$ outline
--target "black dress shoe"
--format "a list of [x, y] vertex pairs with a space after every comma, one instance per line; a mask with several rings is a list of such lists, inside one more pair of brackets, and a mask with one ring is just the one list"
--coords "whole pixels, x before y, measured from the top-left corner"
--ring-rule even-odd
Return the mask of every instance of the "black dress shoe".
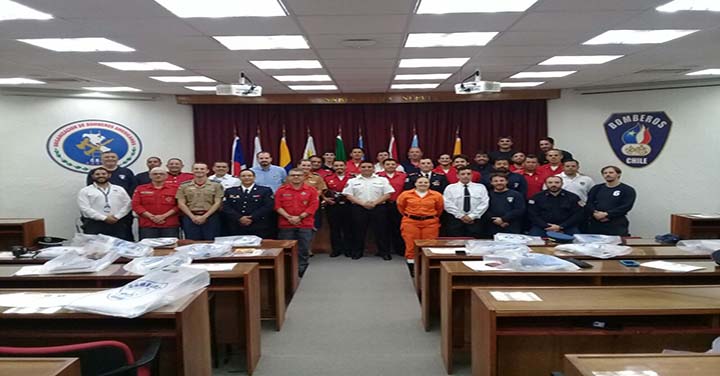
[[339, 256], [342, 254], [339, 252], [335, 252], [334, 251], [330, 254], [329, 258], [330, 257], [334, 258]]
[[414, 264], [407, 263], [407, 264], [411, 278], [414, 278]]
[[392, 256], [388, 254], [382, 256], [382, 259], [386, 261], [392, 260]]
[[353, 260], [357, 260], [361, 258], [363, 256], [359, 255], [353, 255], [352, 258]]

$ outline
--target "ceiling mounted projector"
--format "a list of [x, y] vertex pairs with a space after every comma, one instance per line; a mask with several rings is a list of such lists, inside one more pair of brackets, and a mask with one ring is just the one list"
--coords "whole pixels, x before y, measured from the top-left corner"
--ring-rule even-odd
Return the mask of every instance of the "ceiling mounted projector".
[[240, 82], [236, 84], [218, 85], [216, 87], [216, 95], [226, 95], [246, 97], [257, 97], [262, 96], [262, 87], [253, 83], [251, 79], [242, 72], [240, 74]]
[[501, 91], [501, 83], [494, 81], [482, 81], [479, 69], [466, 78], [462, 82], [455, 85], [455, 93], [459, 95], [463, 95], [485, 93], [497, 93]]

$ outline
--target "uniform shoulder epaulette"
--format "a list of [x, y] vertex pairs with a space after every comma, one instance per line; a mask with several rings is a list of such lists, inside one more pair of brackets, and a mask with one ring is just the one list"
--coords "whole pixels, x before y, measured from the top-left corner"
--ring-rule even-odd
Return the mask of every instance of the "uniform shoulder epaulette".
[[192, 180], [187, 180], [189, 181], [185, 181], [181, 183], [180, 182], [180, 186], [187, 184], [192, 183]]

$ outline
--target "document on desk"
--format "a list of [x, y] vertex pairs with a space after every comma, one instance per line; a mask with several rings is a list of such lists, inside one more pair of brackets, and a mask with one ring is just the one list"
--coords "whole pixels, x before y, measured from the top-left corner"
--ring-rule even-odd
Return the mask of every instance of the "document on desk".
[[463, 261], [464, 265], [476, 271], [495, 271], [512, 270], [505, 268], [500, 268], [492, 266], [494, 263], [496, 266], [497, 262], [495, 261], [489, 261], [480, 260], [476, 261]]
[[686, 264], [664, 261], [659, 260], [639, 264], [644, 267], [646, 267], [665, 270], [669, 271], [680, 272], [688, 272], [705, 269], [706, 268]]
[[430, 247], [432, 248], [427, 248], [431, 253], [436, 254], [455, 254], [457, 250], [458, 251], [466, 251], [466, 249], [465, 248], [461, 248], [441, 247]]
[[27, 265], [29, 266], [24, 266], [19, 269], [19, 270], [12, 275], [16, 276], [35, 275], [37, 275], [41, 274], [41, 273], [43, 265]]
[[219, 271], [231, 271], [239, 264], [235, 263], [200, 263], [194, 264], [187, 265], [188, 267], [207, 270], [208, 272]]
[[535, 301], [542, 301], [542, 299], [536, 294], [532, 292], [511, 292], [491, 291], [490, 294], [498, 301], [522, 301], [526, 302]]

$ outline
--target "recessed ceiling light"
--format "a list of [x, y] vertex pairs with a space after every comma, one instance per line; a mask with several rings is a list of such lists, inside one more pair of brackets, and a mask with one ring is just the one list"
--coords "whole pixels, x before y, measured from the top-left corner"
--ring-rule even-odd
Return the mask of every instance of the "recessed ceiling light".
[[322, 68], [321, 63], [317, 60], [251, 60], [250, 63], [251, 63], [260, 69], [316, 69]]
[[302, 35], [275, 35], [273, 36], [214, 36], [213, 38], [231, 50], [260, 50], [283, 49], [309, 49], [307, 42]]
[[509, 77], [514, 79], [531, 78], [553, 78], [564, 77], [577, 72], [575, 71], [543, 71], [539, 72], [521, 72]]
[[656, 8], [656, 10], [663, 12], [692, 11], [720, 11], [720, 2], [716, 0], [675, 0], [663, 5]]
[[83, 87], [83, 89], [99, 92], [139, 92], [142, 90], [134, 88], [130, 87]]
[[104, 51], [127, 52], [136, 51], [129, 47], [105, 38], [43, 38], [41, 39], [18, 39], [18, 41], [26, 43], [54, 51], [63, 52], [85, 52]]
[[618, 44], [657, 44], [669, 41], [697, 32], [699, 30], [609, 30], [583, 43], [585, 45]]
[[272, 76], [277, 80], [285, 82], [299, 82], [320, 81], [333, 81], [328, 75], [279, 75], [277, 76]]
[[401, 59], [399, 66], [401, 68], [431, 67], [459, 67], [465, 64], [470, 58], [469, 57], [465, 58], [430, 58], [408, 59]]
[[45, 84], [45, 82], [40, 81], [31, 79], [23, 78], [0, 78], [0, 84], [10, 85], [27, 84]]
[[533, 87], [541, 85], [545, 83], [546, 82], [501, 82], [501, 87]]
[[619, 58], [625, 55], [588, 55], [586, 56], [555, 56], [544, 61], [538, 64], [541, 65], [583, 65], [602, 64]]
[[391, 89], [433, 89], [438, 87], [440, 85], [437, 83], [425, 83], [421, 84], [393, 84], [391, 85]]
[[99, 64], [105, 65], [110, 67], [116, 69], [124, 71], [169, 71], [179, 71], [184, 70], [183, 68], [167, 62], [99, 62]]
[[114, 95], [101, 92], [89, 92], [85, 93], [81, 93], [76, 95], [78, 97], [102, 98], [117, 98]]
[[496, 32], [462, 32], [458, 33], [413, 33], [409, 34], [405, 46], [406, 48], [417, 47], [437, 47], [460, 46], [484, 46], [492, 40], [498, 33]]
[[203, 76], [152, 76], [149, 78], [156, 80], [164, 82], [175, 82], [179, 83], [188, 82], [217, 82], [210, 78]]
[[0, 0], [0, 21], [6, 20], [25, 19], [45, 20], [54, 18], [49, 14], [41, 12], [16, 2], [7, 0]]
[[338, 89], [336, 85], [289, 85], [289, 88], [296, 91], [305, 91], [324, 90], [322, 91], [329, 90], [336, 90]]
[[689, 73], [685, 74], [689, 76], [702, 75], [720, 75], [720, 69], [707, 69], [703, 70]]
[[444, 80], [448, 78], [453, 74], [450, 73], [441, 73], [437, 74], [400, 74], [396, 75], [394, 79], [395, 81], [414, 80]]
[[180, 18], [217, 18], [240, 17], [263, 17], [286, 16], [287, 14], [284, 8], [278, 0], [257, 0], [249, 1], [227, 0], [154, 0], [159, 4]]
[[197, 91], [216, 91], [216, 87], [214, 86], [185, 86], [185, 88], [190, 90]]
[[538, 0], [421, 0], [420, 4], [416, 12], [418, 14], [436, 14], [459, 13], [485, 13], [508, 12], [524, 12]]

